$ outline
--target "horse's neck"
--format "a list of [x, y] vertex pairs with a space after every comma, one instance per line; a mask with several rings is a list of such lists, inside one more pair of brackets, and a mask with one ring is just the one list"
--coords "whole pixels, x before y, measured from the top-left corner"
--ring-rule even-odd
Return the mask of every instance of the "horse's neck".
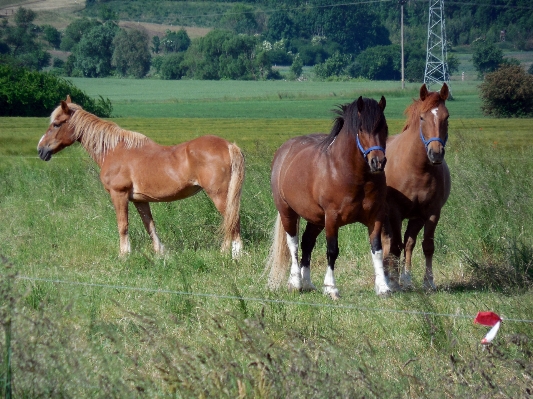
[[330, 153], [331, 155], [331, 159], [336, 162], [347, 162], [357, 170], [360, 171], [364, 170], [367, 165], [360, 151], [357, 146], [356, 137], [349, 133], [342, 131], [335, 139], [335, 141], [330, 145], [331, 149]]
[[400, 140], [399, 144], [402, 146], [401, 150], [404, 154], [409, 156], [411, 160], [411, 166], [419, 168], [424, 165], [429, 164], [429, 160], [428, 160], [425, 146], [420, 137], [420, 125], [417, 123], [410, 126], [405, 130], [401, 134], [398, 138]]

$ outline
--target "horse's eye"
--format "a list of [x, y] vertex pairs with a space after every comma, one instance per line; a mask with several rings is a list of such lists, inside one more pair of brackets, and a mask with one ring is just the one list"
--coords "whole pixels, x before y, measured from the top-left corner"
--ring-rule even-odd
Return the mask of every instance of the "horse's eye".
[[424, 121], [424, 120], [423, 116], [420, 116], [420, 120], [423, 121]]
[[59, 128], [61, 124], [57, 123], [53, 123], [53, 127], [58, 128]]

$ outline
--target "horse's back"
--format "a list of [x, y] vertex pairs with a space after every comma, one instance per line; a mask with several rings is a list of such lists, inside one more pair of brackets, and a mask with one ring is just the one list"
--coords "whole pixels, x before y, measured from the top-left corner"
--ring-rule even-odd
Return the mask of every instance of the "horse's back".
[[144, 201], [172, 201], [185, 198], [194, 194], [214, 182], [218, 186], [228, 185], [231, 172], [231, 158], [229, 150], [230, 143], [224, 139], [216, 136], [203, 136], [180, 144], [169, 146], [163, 146], [151, 141], [141, 147], [135, 148], [117, 147], [113, 152], [108, 154], [102, 165], [101, 180], [107, 190], [129, 191], [130, 199]]

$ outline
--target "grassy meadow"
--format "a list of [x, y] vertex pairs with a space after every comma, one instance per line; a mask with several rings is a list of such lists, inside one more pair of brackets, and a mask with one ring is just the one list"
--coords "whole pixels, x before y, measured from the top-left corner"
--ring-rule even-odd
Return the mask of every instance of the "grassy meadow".
[[[142, 132], [161, 144], [173, 144], [211, 132], [236, 142], [244, 151], [247, 168], [241, 210], [245, 255], [237, 261], [220, 252], [216, 232], [221, 219], [204, 193], [182, 201], [152, 205], [155, 222], [167, 251], [164, 256], [153, 255], [151, 244], [134, 207], [130, 207], [131, 256], [120, 258], [114, 208], [99, 180], [99, 169], [78, 144], [66, 149], [46, 163], [37, 158], [36, 144], [48, 126], [47, 118], [0, 118], [0, 262], [2, 270], [0, 320], [11, 338], [13, 397], [116, 397], [185, 398], [310, 397], [433, 398], [466, 397], [527, 398], [533, 391], [533, 235], [530, 227], [533, 223], [533, 151], [530, 144], [533, 119], [483, 119], [474, 84], [452, 87], [455, 100], [448, 102], [451, 118], [446, 158], [452, 174], [452, 192], [437, 229], [434, 268], [437, 292], [423, 291], [423, 256], [419, 243], [414, 255], [414, 290], [378, 299], [373, 290], [373, 271], [367, 234], [361, 224], [341, 228], [336, 276], [342, 298], [337, 303], [317, 292], [302, 294], [268, 290], [263, 272], [276, 212], [269, 189], [270, 162], [275, 149], [291, 136], [331, 129], [331, 107], [358, 97], [387, 95], [387, 117], [391, 134], [400, 131], [404, 121], [402, 112], [419, 90], [415, 85], [402, 92], [392, 82], [381, 89], [375, 83], [251, 82], [166, 82], [104, 79], [75, 82], [90, 94], [109, 97], [115, 106], [116, 122], [124, 128]], [[479, 344], [488, 328], [472, 324], [476, 312], [490, 310], [505, 318], [494, 344], [484, 348]], [[312, 258], [312, 281], [320, 287], [326, 268], [325, 241], [321, 236]], [[4, 354], [7, 334], [1, 333], [0, 344]]]

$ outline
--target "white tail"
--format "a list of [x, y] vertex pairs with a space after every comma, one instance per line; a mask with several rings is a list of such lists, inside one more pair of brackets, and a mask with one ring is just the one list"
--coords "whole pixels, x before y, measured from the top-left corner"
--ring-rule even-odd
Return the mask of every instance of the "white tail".
[[274, 228], [272, 245], [271, 246], [267, 260], [265, 271], [269, 273], [268, 286], [271, 289], [276, 289], [280, 287], [287, 274], [291, 261], [291, 255], [286, 240], [286, 233], [281, 222], [281, 218], [279, 212], [278, 212]]
[[226, 206], [222, 228], [224, 239], [222, 249], [224, 250], [231, 248], [232, 242], [236, 242], [240, 247], [242, 244], [240, 234], [240, 203], [243, 181], [244, 183], [245, 170], [244, 157], [239, 147], [234, 144], [230, 144], [228, 149], [231, 161], [231, 175], [226, 202]]

